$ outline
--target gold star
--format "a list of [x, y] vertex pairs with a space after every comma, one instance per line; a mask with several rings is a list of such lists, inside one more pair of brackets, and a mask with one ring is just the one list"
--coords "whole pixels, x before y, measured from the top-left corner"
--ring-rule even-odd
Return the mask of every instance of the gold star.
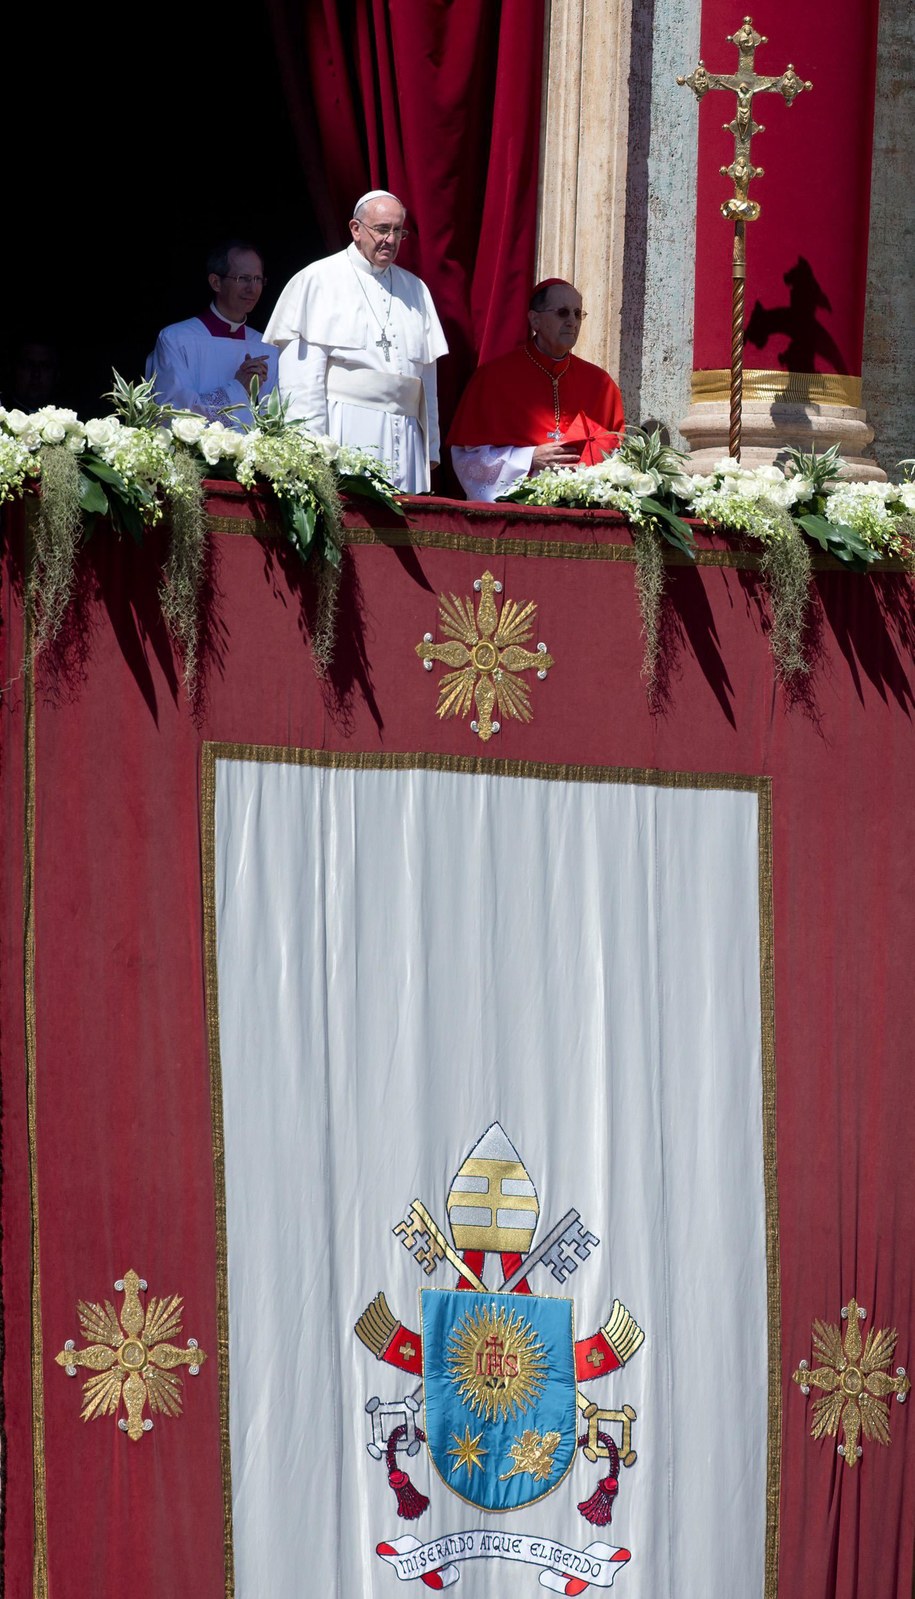
[[460, 1440], [456, 1434], [451, 1435], [457, 1447], [447, 1452], [456, 1457], [452, 1472], [457, 1471], [462, 1465], [466, 1468], [470, 1478], [474, 1466], [483, 1471], [482, 1458], [488, 1451], [479, 1447], [482, 1436], [482, 1432], [472, 1439], [469, 1432], [469, 1426], [465, 1426], [464, 1438]]

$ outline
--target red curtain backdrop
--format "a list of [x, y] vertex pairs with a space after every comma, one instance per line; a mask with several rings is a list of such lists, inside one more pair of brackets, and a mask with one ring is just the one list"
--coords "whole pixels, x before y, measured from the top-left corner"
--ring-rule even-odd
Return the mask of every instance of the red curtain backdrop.
[[[765, 175], [754, 180], [749, 193], [762, 207], [761, 216], [747, 227], [747, 320], [759, 300], [762, 310], [752, 322], [744, 357], [748, 368], [861, 375], [866, 285], [878, 0], [848, 0], [831, 10], [828, 27], [818, 0], [800, 0], [789, 8], [770, 3], [752, 8], [753, 26], [770, 41], [756, 49], [756, 72], [776, 75], [792, 63], [799, 76], [815, 86], [788, 108], [780, 96], [770, 92], [754, 97], [754, 117], [766, 130], [754, 136], [751, 155]], [[714, 90], [700, 103], [696, 265], [695, 369], [723, 369], [730, 365], [732, 223], [724, 221], [718, 208], [733, 192], [732, 182], [718, 171], [733, 160], [733, 136], [722, 129], [735, 113], [736, 96]], [[727, 39], [739, 29], [747, 8], [729, 0], [702, 0], [701, 56], [710, 72], [736, 72], [738, 51]]]
[[[22, 663], [20, 544], [8, 548], [1, 575], [0, 850], [0, 1066], [2, 1073], [3, 1448], [7, 1593], [31, 1594], [35, 1484], [44, 1490], [50, 1599], [127, 1594], [133, 1599], [221, 1599], [225, 1592], [218, 1394], [216, 1230], [204, 981], [199, 789], [202, 741], [274, 744], [351, 753], [417, 752], [658, 770], [763, 775], [772, 778], [775, 1036], [781, 1317], [770, 1324], [781, 1433], [779, 1599], [911, 1599], [915, 1511], [913, 1405], [890, 1403], [890, 1445], [868, 1440], [854, 1470], [836, 1455], [836, 1438], [811, 1439], [812, 1408], [790, 1376], [811, 1350], [813, 1320], [835, 1323], [853, 1295], [868, 1313], [864, 1328], [897, 1328], [892, 1368], [913, 1365], [915, 1286], [911, 983], [915, 904], [908, 826], [915, 780], [912, 584], [902, 572], [863, 577], [821, 566], [816, 579], [817, 655], [806, 701], [790, 706], [775, 684], [767, 637], [768, 601], [752, 568], [669, 566], [671, 693], [664, 712], [651, 715], [640, 678], [642, 643], [629, 532], [605, 515], [499, 511], [473, 514], [429, 499], [412, 507], [413, 544], [378, 535], [357, 514], [341, 599], [338, 660], [329, 683], [315, 677], [306, 643], [313, 590], [285, 546], [229, 521], [213, 537], [206, 692], [196, 715], [187, 706], [156, 600], [162, 550], [96, 535], [81, 557], [79, 646], [56, 672], [40, 667], [32, 715]], [[184, 1411], [133, 1444], [109, 1417], [80, 1421], [81, 1385], [53, 1361], [69, 1337], [81, 1345], [77, 1300], [121, 1300], [112, 1283], [131, 1267], [149, 1280], [149, 1293], [184, 1297], [182, 1341], [195, 1336], [209, 1357], [198, 1378], [184, 1377]], [[506, 598], [537, 603], [537, 630], [557, 664], [533, 690], [531, 724], [507, 720], [493, 745], [481, 746], [466, 722], [435, 717], [437, 675], [423, 671], [414, 645], [437, 626], [438, 594], [468, 595], [486, 567], [503, 583]], [[25, 961], [31, 822], [34, 826], [34, 982]], [[24, 1032], [33, 994], [32, 1105], [28, 1103]], [[722, 1381], [741, 1381], [740, 1351], [726, 1350]], [[696, 1460], [716, 1446], [696, 1416]], [[704, 1305], [709, 1339], [716, 1338], [715, 1304]], [[269, 1093], [270, 1061], [253, 1062]]]
[[373, 187], [391, 188], [408, 207], [412, 232], [398, 259], [427, 282], [445, 327], [451, 354], [438, 365], [443, 434], [464, 384], [477, 363], [502, 353], [522, 340], [535, 257], [543, 48], [543, 0], [295, 0], [269, 0], [288, 102], [311, 197], [330, 252], [348, 242], [346, 224], [358, 195]]

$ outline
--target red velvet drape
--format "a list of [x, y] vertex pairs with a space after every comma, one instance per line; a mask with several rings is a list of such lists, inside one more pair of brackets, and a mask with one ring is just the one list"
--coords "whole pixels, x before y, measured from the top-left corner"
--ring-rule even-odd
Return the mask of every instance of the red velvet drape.
[[330, 251], [347, 243], [346, 224], [357, 196], [374, 186], [391, 188], [408, 207], [412, 232], [398, 259], [428, 283], [445, 328], [451, 353], [439, 366], [440, 401], [444, 426], [475, 363], [511, 349], [522, 337], [534, 264], [543, 47], [543, 0], [269, 0], [288, 102], [312, 201]]

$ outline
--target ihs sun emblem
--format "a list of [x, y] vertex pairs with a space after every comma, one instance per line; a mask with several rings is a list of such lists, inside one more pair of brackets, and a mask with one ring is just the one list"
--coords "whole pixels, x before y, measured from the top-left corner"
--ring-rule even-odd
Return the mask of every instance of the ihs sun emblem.
[[520, 1415], [535, 1402], [543, 1388], [546, 1375], [546, 1353], [534, 1330], [520, 1312], [486, 1306], [477, 1308], [462, 1318], [451, 1334], [447, 1367], [460, 1394], [475, 1413], [489, 1420], [499, 1420]]

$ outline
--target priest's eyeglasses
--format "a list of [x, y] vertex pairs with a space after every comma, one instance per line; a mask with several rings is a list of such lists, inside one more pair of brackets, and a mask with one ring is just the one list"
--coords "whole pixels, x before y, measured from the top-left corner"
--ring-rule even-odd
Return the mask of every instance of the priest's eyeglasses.
[[223, 281], [233, 281], [237, 284], [247, 288], [252, 287], [263, 288], [267, 281], [266, 277], [262, 275], [242, 274], [227, 274], [217, 274]]
[[587, 317], [588, 313], [581, 308], [571, 308], [567, 306], [551, 307], [545, 308], [545, 312], [563, 319], [573, 317], [577, 322], [581, 322]]
[[373, 226], [357, 218], [360, 226], [364, 228], [377, 240], [387, 239], [402, 240], [409, 237], [409, 229], [399, 226], [387, 225]]

